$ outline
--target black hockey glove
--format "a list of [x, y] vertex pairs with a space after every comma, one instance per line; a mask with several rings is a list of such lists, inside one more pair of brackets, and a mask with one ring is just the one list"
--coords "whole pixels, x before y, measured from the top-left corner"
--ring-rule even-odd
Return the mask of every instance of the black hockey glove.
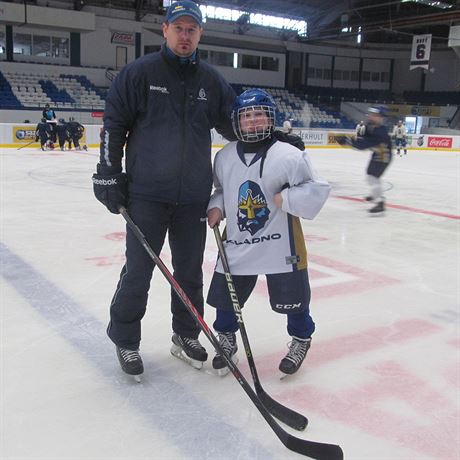
[[305, 146], [300, 136], [293, 134], [289, 134], [278, 130], [273, 132], [273, 136], [279, 141], [288, 143], [294, 146], [300, 150], [303, 151], [305, 150]]
[[348, 146], [352, 144], [352, 143], [351, 139], [347, 136], [336, 136], [335, 140], [336, 140], [337, 143], [344, 146]]
[[125, 173], [119, 173], [117, 174], [109, 175], [93, 174], [92, 178], [93, 184], [93, 188], [95, 196], [100, 202], [104, 204], [111, 213], [119, 214], [119, 206], [126, 206], [128, 193], [127, 178]]

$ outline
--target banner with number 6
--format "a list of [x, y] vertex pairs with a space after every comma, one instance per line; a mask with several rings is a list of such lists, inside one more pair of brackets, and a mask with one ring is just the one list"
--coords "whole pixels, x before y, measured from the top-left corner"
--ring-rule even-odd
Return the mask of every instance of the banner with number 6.
[[415, 35], [413, 38], [410, 66], [410, 70], [420, 67], [425, 69], [429, 69], [429, 62], [431, 50], [431, 46], [432, 36], [430, 33], [425, 35]]

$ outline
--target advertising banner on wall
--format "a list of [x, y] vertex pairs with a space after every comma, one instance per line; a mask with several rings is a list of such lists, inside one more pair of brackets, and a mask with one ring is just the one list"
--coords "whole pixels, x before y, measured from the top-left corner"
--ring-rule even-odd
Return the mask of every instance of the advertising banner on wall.
[[327, 135], [327, 144], [330, 145], [339, 145], [337, 141], [337, 137], [341, 137], [345, 136], [350, 137], [354, 137], [354, 132], [352, 133], [348, 132], [348, 133], [341, 132], [343, 133], [332, 132], [328, 132]]
[[[39, 144], [34, 142], [36, 124], [28, 124], [0, 123], [0, 148], [15, 148], [19, 151], [28, 144], [31, 143], [31, 148], [39, 148]], [[410, 149], [424, 151], [445, 151], [460, 152], [460, 136], [451, 136], [439, 134], [416, 134], [408, 136], [407, 144]], [[346, 131], [336, 131], [301, 129], [296, 128], [295, 133], [303, 139], [306, 148], [324, 148], [328, 149], [341, 148], [335, 139], [339, 136], [345, 136], [354, 137], [354, 131], [350, 130]], [[85, 135], [80, 140], [80, 146], [87, 145], [92, 148], [98, 148], [100, 140], [100, 133], [101, 125], [85, 125]], [[214, 130], [212, 132], [212, 146], [216, 151], [224, 146], [228, 141]], [[347, 148], [342, 150], [347, 153]]]
[[34, 126], [28, 125], [12, 125], [12, 138], [13, 142], [19, 144], [17, 145], [29, 143], [35, 139], [36, 132]]
[[395, 104], [391, 104], [387, 106], [389, 111], [389, 116], [397, 118], [402, 118], [406, 116], [423, 116], [440, 117], [441, 110], [440, 107], [434, 106], [405, 105]]
[[294, 133], [299, 135], [306, 145], [325, 145], [326, 143], [326, 139], [327, 137], [325, 132], [323, 131], [318, 131], [302, 130], [297, 133]]
[[135, 45], [135, 34], [131, 32], [113, 31], [112, 34], [111, 39], [111, 43], [127, 45]]
[[[19, 146], [23, 145], [28, 144], [35, 140], [36, 134], [35, 125], [12, 125], [12, 133], [11, 137], [13, 143]], [[84, 132], [82, 137], [80, 138], [79, 142], [81, 146], [85, 145], [87, 143], [87, 139], [86, 132]]]

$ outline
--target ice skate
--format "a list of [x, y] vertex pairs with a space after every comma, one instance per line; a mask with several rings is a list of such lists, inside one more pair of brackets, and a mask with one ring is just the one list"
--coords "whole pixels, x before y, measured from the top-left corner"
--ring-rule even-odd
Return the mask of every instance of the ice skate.
[[281, 361], [278, 369], [282, 372], [281, 379], [285, 378], [287, 375], [291, 375], [297, 372], [306, 356], [311, 344], [311, 338], [303, 339], [293, 336], [292, 335], [292, 340], [289, 344], [289, 350], [285, 357]]
[[[218, 338], [219, 342], [223, 350], [232, 361], [236, 364], [238, 363], [238, 358], [236, 355], [238, 348], [237, 343], [236, 334], [232, 332], [223, 332], [225, 333], [218, 332]], [[230, 371], [225, 360], [221, 354], [217, 353], [213, 359], [212, 364], [213, 369], [217, 370], [217, 374], [221, 377], [227, 375]]]
[[380, 213], [385, 211], [385, 205], [384, 201], [379, 201], [374, 207], [369, 210], [369, 213], [375, 214], [376, 213]]
[[175, 333], [173, 333], [172, 340], [173, 344], [170, 351], [172, 355], [184, 361], [196, 369], [201, 369], [208, 356], [206, 350], [200, 343], [198, 339], [194, 339], [186, 337], [181, 336]]
[[122, 369], [127, 375], [132, 375], [137, 382], [141, 381], [140, 377], [144, 371], [143, 363], [140, 355], [138, 350], [131, 350], [116, 346], [117, 355]]
[[374, 198], [371, 196], [366, 196], [365, 199], [365, 201], [370, 202], [374, 201]]

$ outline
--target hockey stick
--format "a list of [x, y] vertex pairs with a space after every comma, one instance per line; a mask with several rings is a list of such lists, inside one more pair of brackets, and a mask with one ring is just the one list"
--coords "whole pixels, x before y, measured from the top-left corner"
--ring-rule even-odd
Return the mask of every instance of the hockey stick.
[[218, 225], [214, 225], [213, 229], [223, 267], [226, 280], [233, 306], [236, 315], [248, 362], [251, 372], [256, 392], [260, 400], [271, 414], [286, 424], [295, 429], [301, 431], [305, 429], [308, 423], [308, 419], [302, 415], [292, 410], [273, 399], [265, 392], [260, 382], [257, 372], [255, 363], [249, 342], [242, 315], [241, 308], [234, 284], [224, 246], [222, 240]]
[[317, 442], [300, 439], [289, 434], [280, 426], [270, 414], [232, 360], [226, 355], [219, 342], [183, 290], [179, 285], [169, 270], [151, 248], [142, 232], [132, 220], [124, 207], [120, 205], [119, 210], [131, 230], [162, 273], [174, 291], [192, 316], [199, 327], [214, 347], [217, 352], [222, 356], [238, 382], [280, 440], [287, 448], [302, 455], [310, 457], [318, 460], [343, 460], [343, 450], [337, 445]]
[[30, 142], [24, 145], [20, 146], [17, 150], [19, 150], [23, 148], [27, 147], [33, 143], [37, 142], [39, 141], [36, 141], [35, 139]]

